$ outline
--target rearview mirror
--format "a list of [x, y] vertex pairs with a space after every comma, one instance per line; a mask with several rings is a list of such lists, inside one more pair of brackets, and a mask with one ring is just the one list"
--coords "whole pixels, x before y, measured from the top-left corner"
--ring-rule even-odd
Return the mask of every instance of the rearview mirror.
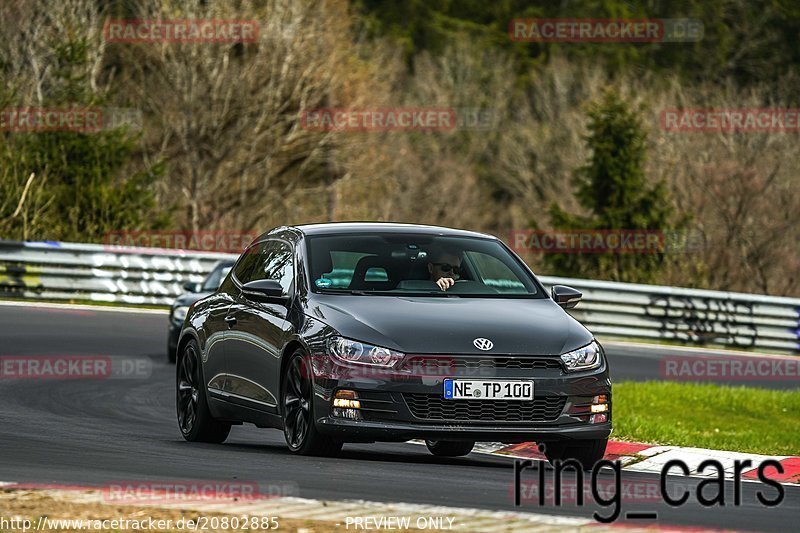
[[582, 297], [582, 293], [575, 289], [564, 285], [554, 285], [551, 290], [552, 299], [560, 306], [565, 309], [569, 309], [573, 308], [578, 304]]
[[274, 298], [283, 296], [283, 289], [279, 282], [275, 280], [263, 279], [251, 281], [243, 285], [242, 290], [243, 294], [247, 297], [258, 298]]

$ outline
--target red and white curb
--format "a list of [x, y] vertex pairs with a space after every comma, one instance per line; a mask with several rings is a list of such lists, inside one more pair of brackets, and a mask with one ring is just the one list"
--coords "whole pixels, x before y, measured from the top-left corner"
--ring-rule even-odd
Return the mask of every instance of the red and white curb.
[[[757, 480], [757, 469], [763, 461], [770, 459], [778, 461], [785, 471], [780, 475], [774, 468], [766, 468], [765, 473], [771, 479], [786, 484], [800, 484], [800, 457], [786, 456], [776, 456], [688, 447], [672, 446], [660, 446], [649, 444], [618, 441], [610, 440], [606, 449], [605, 459], [621, 461], [624, 470], [644, 472], [660, 473], [664, 465], [671, 460], [679, 460], [686, 464], [691, 476], [705, 477], [716, 475], [716, 469], [706, 469], [702, 474], [697, 471], [699, 464], [706, 460], [711, 459], [721, 462], [727, 479], [734, 479], [734, 462], [749, 460], [753, 465], [742, 471], [742, 479], [747, 480]], [[545, 460], [534, 442], [520, 444], [484, 443], [476, 444], [474, 451], [480, 453], [527, 459]], [[682, 474], [681, 470], [673, 469], [671, 473]]]

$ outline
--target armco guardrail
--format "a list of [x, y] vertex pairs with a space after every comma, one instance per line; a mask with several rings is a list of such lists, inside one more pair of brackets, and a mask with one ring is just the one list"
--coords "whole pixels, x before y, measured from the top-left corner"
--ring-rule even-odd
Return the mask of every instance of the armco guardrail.
[[[564, 284], [583, 291], [584, 299], [571, 313], [598, 336], [678, 341], [688, 344], [710, 345], [800, 354], [800, 299], [681, 288], [542, 276], [541, 280], [545, 285]], [[124, 250], [102, 245], [63, 243], [25, 243], [0, 241], [0, 295], [6, 298], [84, 300], [140, 305], [167, 305], [182, 291], [184, 282], [200, 282], [218, 260], [235, 256], [218, 253], [201, 253], [154, 249]]]
[[598, 336], [679, 341], [688, 344], [709, 344], [744, 349], [761, 349], [779, 352], [800, 353], [800, 299], [650, 285], [549, 277], [540, 277], [544, 284], [562, 284], [572, 286], [584, 292], [584, 300], [570, 313]]
[[84, 300], [132, 305], [169, 305], [176, 296], [184, 292], [183, 283], [190, 282], [201, 282], [219, 259], [235, 257], [229, 254], [185, 252], [177, 250], [154, 249], [150, 250], [140, 248], [130, 251], [103, 245], [48, 242], [18, 242], [0, 241], [0, 296], [8, 298], [71, 300]]

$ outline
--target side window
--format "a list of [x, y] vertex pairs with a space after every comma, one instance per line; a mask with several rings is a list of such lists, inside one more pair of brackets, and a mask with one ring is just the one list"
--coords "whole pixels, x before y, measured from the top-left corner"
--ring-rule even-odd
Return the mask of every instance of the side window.
[[259, 279], [252, 277], [255, 266], [261, 259], [266, 243], [259, 243], [247, 248], [243, 253], [234, 267], [234, 275], [241, 284], [245, 284], [253, 279]]
[[289, 294], [294, 277], [293, 258], [293, 250], [289, 244], [279, 241], [266, 241], [261, 251], [257, 265], [250, 278], [250, 281], [263, 279], [267, 279], [279, 281], [283, 289], [284, 296]]

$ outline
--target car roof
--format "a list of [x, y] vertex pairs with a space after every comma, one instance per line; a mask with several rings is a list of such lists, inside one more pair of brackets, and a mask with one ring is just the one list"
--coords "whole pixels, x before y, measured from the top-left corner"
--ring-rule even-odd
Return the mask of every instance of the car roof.
[[309, 224], [295, 226], [291, 227], [307, 236], [315, 235], [357, 233], [398, 233], [436, 235], [462, 237], [473, 237], [495, 239], [497, 238], [491, 235], [477, 232], [438, 226], [401, 223], [371, 222], [330, 222], [332, 223]]

